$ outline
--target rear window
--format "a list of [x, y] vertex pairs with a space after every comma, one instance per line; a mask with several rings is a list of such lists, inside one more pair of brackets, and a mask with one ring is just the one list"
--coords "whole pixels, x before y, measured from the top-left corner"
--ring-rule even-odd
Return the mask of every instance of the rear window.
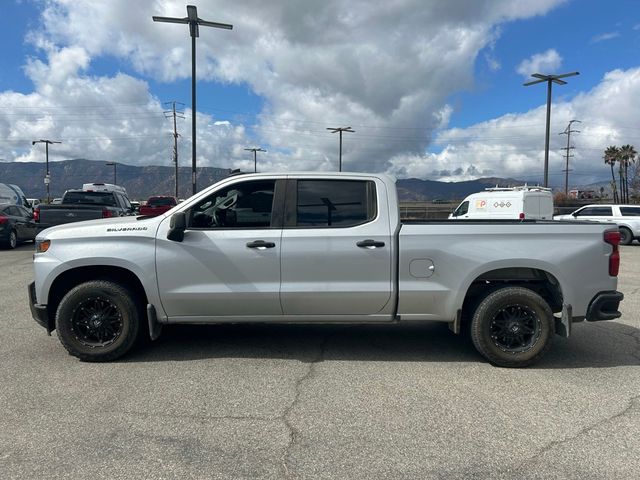
[[63, 199], [63, 203], [68, 204], [90, 204], [112, 206], [116, 206], [116, 202], [113, 193], [109, 192], [85, 192], [80, 191], [76, 192], [67, 192]]
[[174, 199], [169, 197], [153, 197], [148, 200], [147, 205], [150, 206], [171, 206], [176, 205], [176, 203]]

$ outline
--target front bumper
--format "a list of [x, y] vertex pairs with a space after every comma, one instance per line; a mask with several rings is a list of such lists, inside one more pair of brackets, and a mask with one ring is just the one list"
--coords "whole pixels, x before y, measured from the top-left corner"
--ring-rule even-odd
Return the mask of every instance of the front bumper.
[[612, 320], [621, 316], [621, 312], [618, 311], [619, 303], [623, 300], [624, 296], [621, 292], [613, 291], [608, 291], [604, 292], [599, 292], [591, 301], [587, 311], [586, 320], [589, 321], [595, 321]]
[[37, 323], [46, 329], [49, 336], [54, 327], [49, 317], [47, 305], [41, 305], [36, 303], [35, 282], [31, 282], [28, 287], [29, 300], [29, 304], [32, 316]]

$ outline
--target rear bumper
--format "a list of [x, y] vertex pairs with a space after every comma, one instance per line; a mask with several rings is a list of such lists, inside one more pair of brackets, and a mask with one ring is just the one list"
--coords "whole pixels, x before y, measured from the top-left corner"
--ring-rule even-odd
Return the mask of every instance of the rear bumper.
[[53, 329], [49, 318], [47, 306], [38, 304], [36, 302], [35, 286], [35, 282], [31, 282], [28, 287], [29, 300], [29, 304], [32, 316], [37, 323], [46, 329], [49, 335]]
[[619, 303], [623, 300], [624, 296], [621, 292], [613, 291], [609, 291], [607, 292], [601, 292], [594, 296], [594, 297], [591, 301], [587, 311], [586, 320], [591, 321], [597, 321], [610, 320], [618, 318], [621, 316], [621, 312], [618, 311]]

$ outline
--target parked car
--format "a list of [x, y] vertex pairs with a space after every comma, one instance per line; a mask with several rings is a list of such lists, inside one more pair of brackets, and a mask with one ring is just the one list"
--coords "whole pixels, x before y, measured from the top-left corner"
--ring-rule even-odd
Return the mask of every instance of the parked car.
[[33, 210], [38, 206], [39, 206], [41, 202], [40, 199], [31, 198], [27, 198], [27, 200], [32, 210]]
[[624, 295], [616, 290], [620, 259], [617, 228], [593, 222], [570, 223], [532, 220], [443, 220], [401, 223], [395, 181], [382, 174], [317, 173], [283, 174], [252, 174], [230, 177], [194, 195], [167, 214], [154, 217], [122, 217], [48, 228], [37, 237], [34, 258], [35, 281], [28, 288], [32, 316], [49, 332], [55, 329], [67, 352], [85, 361], [112, 361], [129, 351], [143, 332], [157, 339], [164, 324], [265, 322], [392, 323], [435, 321], [447, 323], [454, 334], [468, 328], [475, 347], [489, 361], [499, 366], [522, 367], [537, 361], [549, 348], [555, 334], [570, 337], [573, 322], [612, 320], [621, 315], [617, 308]]
[[456, 208], [449, 218], [464, 219], [532, 219], [551, 220], [553, 216], [553, 200], [551, 188], [520, 186], [505, 188], [498, 187], [485, 189], [485, 191], [471, 194]]
[[146, 204], [140, 206], [139, 211], [140, 214], [146, 216], [156, 216], [164, 213], [172, 208], [177, 205], [176, 197], [168, 196], [152, 196], [147, 200]]
[[572, 213], [563, 215], [557, 215], [553, 217], [554, 220], [583, 221], [595, 221], [615, 224], [618, 226], [621, 236], [620, 244], [629, 245], [635, 239], [640, 238], [640, 205], [595, 204], [591, 204], [580, 208]]
[[20, 205], [11, 205], [5, 204], [0, 206], [0, 244], [5, 248], [15, 248], [19, 242], [34, 240], [38, 232], [37, 225], [33, 219], [33, 214], [27, 209]]

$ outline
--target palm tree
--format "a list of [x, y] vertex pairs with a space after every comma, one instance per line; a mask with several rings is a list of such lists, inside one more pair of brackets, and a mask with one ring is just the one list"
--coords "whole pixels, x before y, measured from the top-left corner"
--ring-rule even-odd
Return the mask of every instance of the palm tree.
[[637, 152], [632, 145], [627, 144], [621, 147], [619, 152], [621, 165], [623, 167], [624, 175], [625, 195], [625, 199], [624, 203], [629, 203], [628, 175], [628, 168], [629, 164], [634, 163], [637, 155]]
[[604, 153], [604, 163], [610, 165], [611, 169], [612, 179], [612, 187], [613, 199], [614, 203], [618, 203], [618, 196], [614, 171], [614, 166], [619, 157], [619, 148], [615, 146], [609, 146]]

